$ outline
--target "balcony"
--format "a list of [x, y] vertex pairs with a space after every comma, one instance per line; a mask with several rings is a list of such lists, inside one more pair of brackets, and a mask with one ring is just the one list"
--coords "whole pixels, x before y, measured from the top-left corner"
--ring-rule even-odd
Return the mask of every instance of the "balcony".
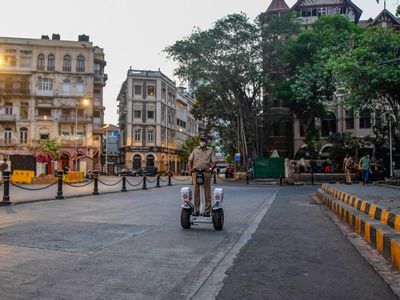
[[16, 146], [17, 142], [16, 139], [0, 139], [0, 146]]
[[0, 122], [15, 122], [16, 120], [16, 115], [14, 114], [9, 115], [7, 114], [0, 114]]
[[68, 147], [73, 147], [77, 146], [80, 147], [84, 145], [84, 144], [86, 145], [87, 144], [83, 142], [85, 141], [81, 139], [62, 139], [61, 142], [61, 146]]
[[30, 89], [28, 88], [0, 88], [0, 94], [4, 95], [5, 96], [13, 96], [17, 95], [22, 96], [29, 96], [30, 94]]
[[94, 84], [100, 84], [105, 85], [105, 84], [108, 79], [108, 78], [107, 74], [103, 74], [95, 73], [94, 80]]
[[61, 123], [66, 123], [75, 124], [76, 122], [79, 123], [90, 123], [92, 122], [92, 118], [88, 117], [79, 117], [79, 115], [77, 119], [76, 120], [75, 116], [71, 116], [61, 115], [60, 117], [59, 115], [58, 121]]

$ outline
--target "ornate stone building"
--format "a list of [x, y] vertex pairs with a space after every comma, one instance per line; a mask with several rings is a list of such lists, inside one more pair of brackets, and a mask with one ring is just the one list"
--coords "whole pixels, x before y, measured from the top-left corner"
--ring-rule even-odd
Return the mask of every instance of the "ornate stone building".
[[[84, 171], [98, 169], [100, 161], [101, 134], [99, 130], [103, 122], [103, 91], [107, 78], [104, 72], [105, 62], [103, 49], [93, 45], [88, 36], [80, 35], [77, 41], [71, 41], [61, 40], [59, 34], [53, 34], [51, 39], [43, 34], [42, 39], [10, 38], [4, 37], [0, 39], [0, 153], [7, 156], [16, 154], [33, 155], [42, 168], [39, 172], [51, 173], [54, 169], [68, 166], [71, 170], [76, 169]], [[60, 157], [57, 162], [52, 162], [51, 157], [44, 152], [42, 145], [48, 141], [52, 141], [59, 146]]]
[[177, 88], [175, 82], [159, 71], [146, 71], [129, 69], [117, 99], [118, 106], [121, 148], [121, 162], [124, 167], [136, 169], [147, 166], [156, 166], [160, 172], [165, 172], [169, 169], [175, 172], [180, 172], [184, 167], [180, 155], [183, 143], [187, 137], [197, 135], [198, 129], [197, 122], [189, 112], [195, 102], [192, 96], [181, 88]]

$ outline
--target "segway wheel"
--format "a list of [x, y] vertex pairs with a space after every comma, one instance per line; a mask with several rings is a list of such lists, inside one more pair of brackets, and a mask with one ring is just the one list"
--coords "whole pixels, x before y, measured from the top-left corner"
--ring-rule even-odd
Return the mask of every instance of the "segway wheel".
[[224, 221], [224, 214], [223, 209], [218, 209], [220, 210], [215, 210], [212, 215], [212, 219], [214, 228], [216, 230], [221, 230], [223, 229]]
[[181, 224], [182, 228], [186, 229], [190, 229], [191, 224], [190, 221], [190, 216], [191, 210], [189, 209], [182, 208], [181, 215]]

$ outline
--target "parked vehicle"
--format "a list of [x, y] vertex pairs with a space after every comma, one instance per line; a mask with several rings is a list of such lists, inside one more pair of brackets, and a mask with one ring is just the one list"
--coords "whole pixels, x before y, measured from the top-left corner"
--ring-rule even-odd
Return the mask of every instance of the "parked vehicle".
[[[377, 163], [371, 163], [370, 171], [368, 177], [368, 179], [372, 181], [379, 180], [384, 180], [388, 175], [386, 168], [382, 165]], [[357, 178], [360, 180], [362, 180], [362, 175], [361, 168], [359, 164], [356, 165], [356, 170]]]
[[149, 166], [142, 168], [142, 175], [145, 176], [156, 176], [158, 171], [159, 170], [155, 167]]
[[140, 168], [136, 169], [133, 169], [132, 172], [132, 176], [142, 176], [143, 172], [144, 171]]
[[132, 169], [124, 168], [122, 169], [121, 169], [117, 172], [117, 176], [124, 176], [122, 175], [129, 176], [133, 176], [133, 171]]

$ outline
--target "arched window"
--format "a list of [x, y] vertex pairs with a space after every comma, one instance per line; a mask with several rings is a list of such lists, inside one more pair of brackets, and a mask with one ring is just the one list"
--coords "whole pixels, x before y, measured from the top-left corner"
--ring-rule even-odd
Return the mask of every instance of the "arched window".
[[63, 61], [63, 71], [68, 72], [72, 71], [71, 70], [71, 56], [67, 55], [65, 55]]
[[47, 68], [48, 71], [54, 71], [55, 69], [55, 56], [52, 54], [51, 53], [48, 57], [48, 61]]
[[321, 121], [321, 136], [326, 137], [337, 132], [337, 122], [335, 114], [331, 112], [329, 112]]
[[23, 144], [27, 144], [28, 138], [28, 129], [26, 127], [22, 127], [21, 129], [20, 127], [20, 143]]
[[44, 70], [45, 68], [45, 56], [42, 54], [41, 53], [38, 57], [37, 68], [39, 70]]
[[77, 61], [76, 70], [78, 72], [85, 72], [85, 60], [84, 56], [80, 55], [77, 57]]

